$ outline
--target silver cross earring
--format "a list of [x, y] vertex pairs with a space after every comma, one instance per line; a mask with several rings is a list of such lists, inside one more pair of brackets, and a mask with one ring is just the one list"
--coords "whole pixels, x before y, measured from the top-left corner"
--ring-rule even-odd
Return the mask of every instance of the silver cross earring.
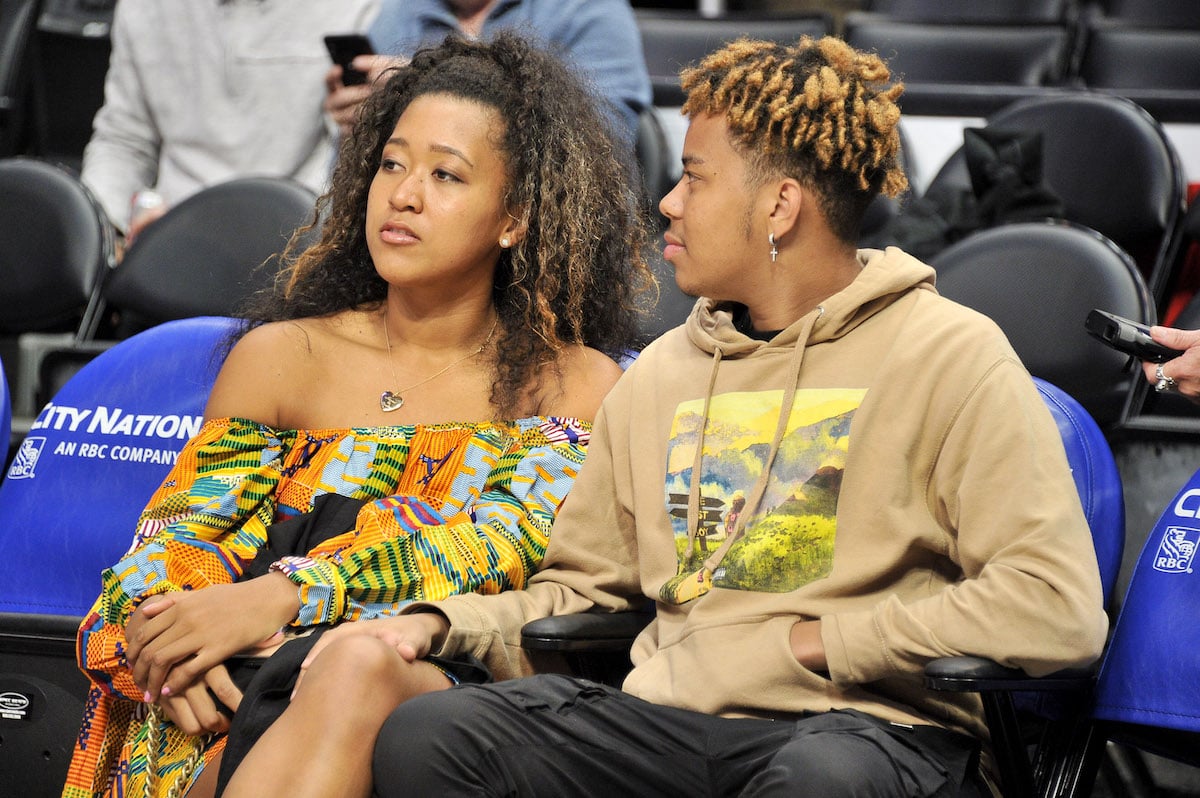
[[770, 257], [772, 264], [777, 261], [778, 250], [775, 243], [774, 233], [773, 232], [769, 234], [768, 239], [770, 247]]

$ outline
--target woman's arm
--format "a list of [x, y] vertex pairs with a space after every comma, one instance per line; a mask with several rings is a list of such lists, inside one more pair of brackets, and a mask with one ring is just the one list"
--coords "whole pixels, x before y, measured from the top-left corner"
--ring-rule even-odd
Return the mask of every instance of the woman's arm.
[[262, 544], [275, 513], [274, 493], [280, 477], [280, 461], [290, 444], [290, 439], [282, 439], [262, 427], [243, 423], [233, 426], [227, 418], [208, 421], [180, 454], [178, 460], [141, 515], [130, 550], [120, 561], [102, 573], [102, 592], [82, 626], [79, 637], [79, 663], [102, 689], [140, 701], [144, 692], [135, 682], [130, 667], [126, 631], [140, 605], [150, 597], [234, 582]]

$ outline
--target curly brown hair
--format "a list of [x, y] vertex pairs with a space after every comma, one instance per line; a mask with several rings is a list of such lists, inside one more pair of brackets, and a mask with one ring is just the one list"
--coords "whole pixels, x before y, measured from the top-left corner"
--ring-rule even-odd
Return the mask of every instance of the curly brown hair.
[[636, 345], [642, 297], [654, 284], [643, 254], [647, 231], [641, 183], [631, 152], [591, 88], [559, 60], [511, 33], [502, 33], [484, 44], [450, 36], [440, 46], [418, 50], [409, 64], [395, 69], [362, 105], [351, 135], [342, 140], [329, 191], [317, 201], [316, 218], [320, 219], [320, 240], [301, 251], [294, 238], [288, 252], [290, 264], [280, 275], [274, 289], [257, 298], [244, 315], [251, 325], [377, 307], [385, 298], [388, 284], [377, 274], [367, 247], [365, 220], [368, 191], [397, 120], [412, 101], [422, 95], [443, 94], [476, 102], [497, 110], [505, 125], [499, 144], [510, 177], [504, 201], [507, 211], [524, 224], [527, 232], [514, 247], [503, 250], [496, 268], [493, 296], [499, 319], [496, 372], [491, 401], [500, 412], [511, 412], [537, 381], [540, 370], [567, 344], [585, 344], [616, 358]]
[[790, 175], [816, 190], [822, 211], [834, 233], [844, 240], [855, 240], [865, 209], [879, 192], [896, 197], [908, 183], [900, 162], [899, 108], [896, 102], [904, 87], [899, 83], [888, 84], [891, 72], [877, 54], [858, 51], [836, 37], [804, 38], [791, 45], [742, 38], [707, 56], [696, 67], [683, 70], [680, 82], [687, 96], [682, 112], [688, 116], [723, 115], [736, 145], [750, 163], [751, 180], [762, 181], [773, 175]]

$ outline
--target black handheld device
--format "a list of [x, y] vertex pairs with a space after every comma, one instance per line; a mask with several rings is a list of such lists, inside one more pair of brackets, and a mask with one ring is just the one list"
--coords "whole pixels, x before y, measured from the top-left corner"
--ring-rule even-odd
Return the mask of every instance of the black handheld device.
[[333, 34], [324, 36], [324, 41], [332, 61], [342, 67], [343, 71], [342, 81], [344, 85], [356, 85], [364, 83], [367, 78], [367, 74], [353, 68], [351, 64], [355, 56], [373, 54], [374, 50], [368, 37], [362, 34]]
[[1085, 322], [1087, 332], [1116, 350], [1126, 353], [1141, 360], [1160, 363], [1178, 357], [1182, 352], [1165, 346], [1152, 340], [1147, 325], [1094, 308], [1089, 314]]

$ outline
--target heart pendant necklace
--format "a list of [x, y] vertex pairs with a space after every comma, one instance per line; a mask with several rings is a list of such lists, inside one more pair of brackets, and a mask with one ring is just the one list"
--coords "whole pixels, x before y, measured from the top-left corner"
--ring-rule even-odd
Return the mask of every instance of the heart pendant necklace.
[[[382, 392], [379, 399], [380, 407], [383, 412], [388, 413], [398, 410], [405, 404], [402, 394], [429, 382], [445, 373], [454, 367], [482, 353], [493, 339], [498, 323], [498, 317], [494, 322], [485, 340], [477, 349], [447, 365], [433, 374], [405, 388], [394, 391], [386, 390]], [[389, 368], [392, 374], [393, 383], [397, 382], [392, 359], [392, 348], [387, 320], [387, 311], [386, 306], [383, 316], [383, 324], [387, 348]]]

